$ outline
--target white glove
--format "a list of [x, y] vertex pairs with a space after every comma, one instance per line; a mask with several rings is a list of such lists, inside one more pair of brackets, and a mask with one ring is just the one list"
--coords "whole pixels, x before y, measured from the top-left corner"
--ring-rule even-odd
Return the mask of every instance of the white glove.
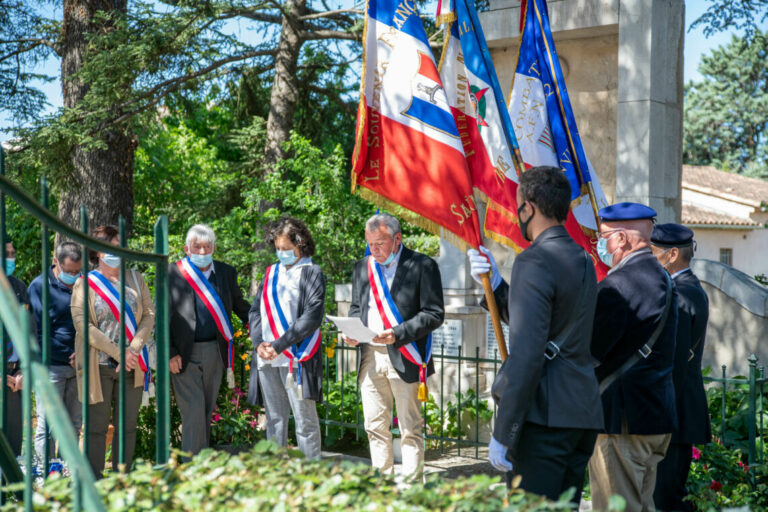
[[489, 451], [489, 461], [495, 469], [505, 472], [513, 470], [513, 464], [506, 459], [506, 455], [508, 448], [496, 440], [495, 437], [492, 436], [488, 447]]
[[477, 249], [468, 249], [467, 254], [470, 264], [470, 273], [472, 277], [477, 283], [481, 283], [480, 275], [487, 272], [491, 271], [491, 284], [493, 291], [498, 287], [502, 280], [501, 276], [494, 258], [490, 250], [481, 245], [479, 253]]

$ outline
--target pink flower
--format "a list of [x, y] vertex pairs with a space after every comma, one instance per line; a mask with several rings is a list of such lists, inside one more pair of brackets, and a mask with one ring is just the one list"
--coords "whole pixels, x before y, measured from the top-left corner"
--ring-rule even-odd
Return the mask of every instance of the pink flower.
[[251, 428], [255, 428], [258, 423], [256, 420], [253, 420], [249, 422]]
[[692, 446], [692, 459], [697, 460], [699, 460], [700, 459], [702, 454], [701, 450], [700, 450], [694, 446]]
[[722, 489], [722, 485], [721, 483], [714, 480], [712, 480], [712, 482], [709, 488], [715, 491], [718, 492]]
[[221, 417], [219, 413], [217, 412], [215, 412], [212, 419], [214, 423], [220, 421], [221, 419]]
[[251, 413], [250, 409], [247, 409], [242, 412], [247, 415], [250, 414], [251, 414]]
[[398, 419], [399, 418], [395, 417], [393, 419], [393, 424], [396, 428], [398, 425]]

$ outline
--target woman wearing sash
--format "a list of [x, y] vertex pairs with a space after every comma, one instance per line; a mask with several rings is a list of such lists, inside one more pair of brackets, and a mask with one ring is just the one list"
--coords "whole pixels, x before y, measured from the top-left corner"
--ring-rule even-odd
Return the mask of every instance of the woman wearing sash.
[[[106, 435], [111, 420], [115, 427], [112, 445], [112, 469], [118, 470], [119, 409], [120, 333], [120, 284], [119, 279], [120, 257], [91, 250], [89, 260], [95, 269], [88, 274], [89, 284], [89, 309], [88, 320], [90, 356], [88, 369], [83, 368], [84, 341], [83, 334], [85, 328], [83, 306], [84, 292], [83, 279], [79, 279], [73, 289], [71, 309], [76, 332], [75, 347], [75, 360], [80, 397], [83, 401], [83, 371], [89, 371], [90, 420], [88, 427], [88, 458], [96, 478], [100, 477], [104, 469]], [[130, 468], [135, 447], [137, 419], [142, 397], [142, 390], [145, 383], [146, 353], [143, 346], [154, 328], [154, 308], [151, 295], [142, 274], [132, 270], [127, 270], [125, 280], [126, 295], [125, 299], [126, 339], [125, 362], [126, 378], [125, 401], [125, 464]], [[119, 234], [114, 226], [102, 226], [94, 230], [94, 238], [115, 245], [119, 244]]]
[[320, 327], [324, 318], [325, 278], [319, 266], [312, 262], [311, 257], [315, 251], [315, 244], [305, 224], [297, 219], [286, 217], [269, 226], [266, 242], [275, 249], [279, 261], [266, 269], [265, 278], [259, 288], [249, 313], [251, 339], [258, 359], [257, 376], [263, 396], [267, 421], [267, 438], [282, 446], [287, 444], [289, 413], [293, 410], [298, 446], [307, 458], [319, 458], [321, 449], [320, 427], [315, 403], [321, 400], [321, 384]]

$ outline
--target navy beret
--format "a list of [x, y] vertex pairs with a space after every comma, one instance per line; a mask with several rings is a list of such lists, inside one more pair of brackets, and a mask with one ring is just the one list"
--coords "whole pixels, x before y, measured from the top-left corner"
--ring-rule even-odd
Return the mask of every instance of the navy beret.
[[657, 216], [657, 212], [653, 209], [647, 206], [638, 203], [624, 202], [611, 205], [603, 208], [599, 210], [598, 215], [602, 221], [623, 221], [647, 219], [652, 219]]
[[694, 235], [692, 230], [684, 226], [673, 223], [668, 223], [654, 226], [651, 238], [651, 243], [658, 246], [673, 247], [684, 247], [692, 244]]

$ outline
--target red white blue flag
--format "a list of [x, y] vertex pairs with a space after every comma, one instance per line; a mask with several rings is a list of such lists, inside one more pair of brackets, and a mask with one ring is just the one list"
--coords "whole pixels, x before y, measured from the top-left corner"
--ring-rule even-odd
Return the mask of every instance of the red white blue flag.
[[578, 131], [550, 28], [545, 0], [529, 0], [525, 2], [519, 56], [510, 96], [509, 113], [526, 167], [549, 165], [562, 168], [569, 180], [572, 192], [572, 204], [566, 227], [573, 238], [592, 256], [599, 280], [605, 276], [608, 269], [597, 257], [596, 250], [597, 210], [608, 205], [596, 174], [591, 167], [585, 153]]
[[435, 233], [441, 233], [458, 245], [478, 246], [481, 242], [478, 217], [472, 190], [472, 182], [460, 137], [416, 6], [411, 0], [369, 0], [365, 19], [363, 68], [356, 143], [353, 159], [353, 190], [358, 189], [362, 195], [378, 205], [385, 207]]
[[517, 143], [494, 67], [487, 49], [484, 36], [473, 6], [465, 0], [444, 0], [441, 4], [442, 10], [448, 4], [453, 16], [438, 13], [438, 19], [455, 19], [449, 26], [441, 62], [441, 75], [461, 139], [476, 191], [487, 204], [484, 228], [484, 235], [519, 251], [528, 246], [517, 226], [517, 205], [515, 199], [518, 173], [523, 171], [519, 155], [515, 153]]
[[[279, 262], [267, 268], [262, 289], [262, 298], [261, 302], [262, 312], [262, 318], [266, 318], [270, 330], [274, 340], [278, 340], [289, 329], [290, 325], [286, 317], [285, 310], [280, 302], [278, 290]], [[293, 374], [293, 364], [294, 358], [298, 363], [298, 368], [296, 381], [300, 390], [302, 385], [301, 373], [302, 363], [312, 358], [317, 351], [321, 343], [321, 332], [319, 328], [297, 345], [293, 345], [282, 353], [289, 359], [289, 374]]]

